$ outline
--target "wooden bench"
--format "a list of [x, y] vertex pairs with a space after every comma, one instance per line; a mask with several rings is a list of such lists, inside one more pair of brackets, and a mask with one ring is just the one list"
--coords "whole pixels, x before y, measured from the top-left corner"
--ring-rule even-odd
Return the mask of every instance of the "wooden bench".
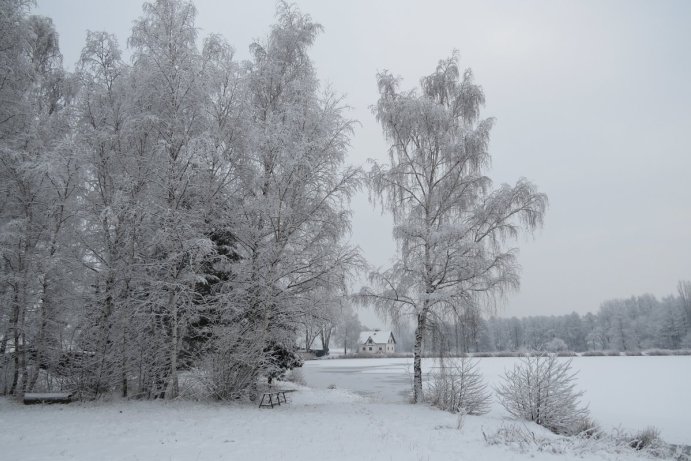
[[25, 405], [36, 404], [41, 404], [45, 403], [50, 404], [58, 403], [65, 404], [72, 402], [72, 394], [68, 393], [25, 393], [23, 398], [23, 402]]
[[263, 393], [259, 406], [260, 408], [267, 407], [273, 408], [275, 406], [279, 406], [283, 403], [287, 403], [286, 394], [287, 393], [293, 392], [293, 390], [280, 390], [278, 391], [272, 391]]

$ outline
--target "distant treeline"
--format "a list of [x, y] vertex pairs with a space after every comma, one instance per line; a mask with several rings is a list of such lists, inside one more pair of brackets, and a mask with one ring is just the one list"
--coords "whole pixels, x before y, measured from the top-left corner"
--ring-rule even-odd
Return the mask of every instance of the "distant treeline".
[[665, 349], [674, 350], [691, 348], [691, 281], [679, 282], [677, 294], [658, 300], [655, 296], [647, 294], [626, 299], [615, 299], [604, 302], [597, 313], [578, 314], [574, 313], [558, 316], [534, 316], [522, 318], [513, 317], [509, 318], [492, 317], [486, 320], [476, 311], [465, 312], [456, 320], [438, 322], [427, 334], [427, 351], [432, 352], [443, 350], [452, 353], [537, 350], [582, 352], [596, 351], [634, 352], [651, 349]]

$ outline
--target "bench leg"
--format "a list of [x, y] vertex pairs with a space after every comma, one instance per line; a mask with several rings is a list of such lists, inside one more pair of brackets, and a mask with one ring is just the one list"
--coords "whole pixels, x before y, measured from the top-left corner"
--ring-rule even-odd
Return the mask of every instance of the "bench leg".
[[[279, 406], [283, 403], [287, 403], [287, 399], [285, 393], [285, 392], [278, 391], [280, 392], [264, 393], [260, 401], [259, 407], [269, 407], [273, 408], [275, 406]], [[268, 397], [268, 401], [266, 400]]]

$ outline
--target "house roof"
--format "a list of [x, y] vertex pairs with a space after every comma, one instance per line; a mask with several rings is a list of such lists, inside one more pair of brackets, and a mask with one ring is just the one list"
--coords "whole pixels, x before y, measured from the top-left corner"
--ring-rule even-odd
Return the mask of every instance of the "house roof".
[[[360, 333], [359, 342], [361, 344], [365, 344], [370, 337], [374, 343], [387, 343], [390, 336], [392, 336], [392, 332], [389, 330], [376, 330], [374, 331], [365, 331]], [[394, 338], [394, 344], [395, 342], [395, 336]]]

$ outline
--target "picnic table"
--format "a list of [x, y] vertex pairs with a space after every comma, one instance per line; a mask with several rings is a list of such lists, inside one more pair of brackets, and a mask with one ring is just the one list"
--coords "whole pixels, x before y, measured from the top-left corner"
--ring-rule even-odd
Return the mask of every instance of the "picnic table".
[[275, 390], [273, 391], [264, 392], [261, 399], [259, 404], [259, 408], [268, 407], [272, 408], [275, 406], [279, 406], [283, 403], [287, 403], [286, 394], [287, 393], [293, 392], [293, 390]]

